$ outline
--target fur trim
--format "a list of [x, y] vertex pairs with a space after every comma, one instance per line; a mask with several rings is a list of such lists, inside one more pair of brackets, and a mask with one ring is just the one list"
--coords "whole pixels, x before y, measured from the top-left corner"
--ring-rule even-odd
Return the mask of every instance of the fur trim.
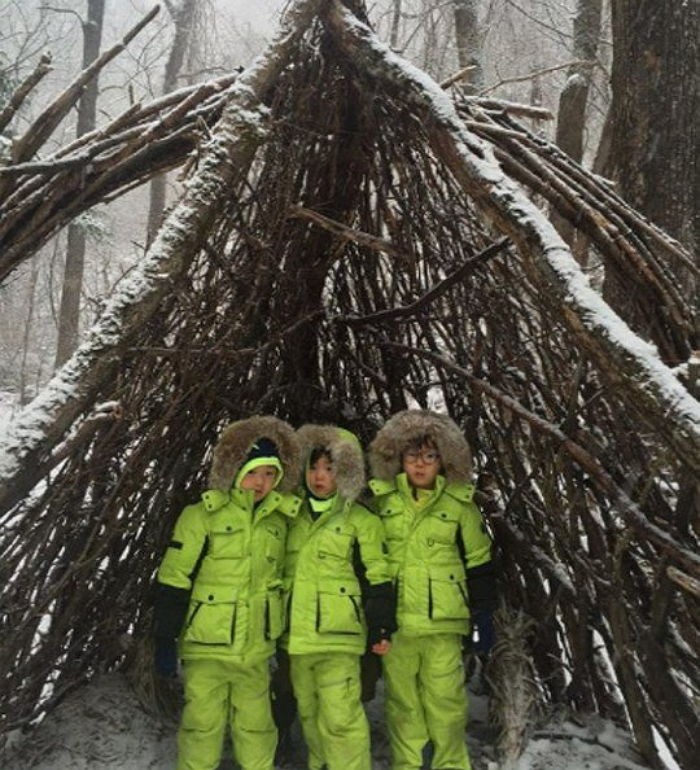
[[378, 433], [369, 448], [369, 459], [372, 476], [385, 481], [392, 481], [402, 470], [401, 456], [411, 440], [424, 435], [429, 436], [436, 446], [441, 457], [444, 473], [447, 483], [467, 483], [472, 481], [472, 457], [468, 442], [455, 422], [447, 416], [427, 410], [405, 410], [391, 417]]
[[209, 478], [209, 487], [228, 493], [232, 487], [237, 474], [253, 444], [259, 439], [265, 437], [273, 441], [278, 448], [280, 461], [284, 470], [284, 475], [277, 490], [285, 493], [294, 489], [298, 479], [300, 459], [300, 447], [293, 428], [283, 420], [269, 415], [261, 415], [234, 422], [223, 430], [213, 452], [212, 465]]
[[363, 452], [359, 442], [352, 433], [332, 425], [324, 425], [306, 424], [297, 431], [302, 453], [301, 474], [305, 473], [309, 458], [314, 448], [327, 447], [332, 457], [338, 491], [341, 497], [351, 500], [355, 500], [363, 490], [366, 482]]

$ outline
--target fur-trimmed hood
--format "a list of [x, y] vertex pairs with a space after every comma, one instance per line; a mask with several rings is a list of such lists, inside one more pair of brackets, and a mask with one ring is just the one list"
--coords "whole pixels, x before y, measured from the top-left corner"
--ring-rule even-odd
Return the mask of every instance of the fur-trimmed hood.
[[339, 495], [348, 500], [355, 500], [364, 488], [365, 480], [364, 458], [361, 446], [356, 436], [351, 432], [333, 425], [326, 425], [306, 424], [296, 432], [301, 446], [302, 457], [301, 474], [304, 474], [312, 451], [316, 448], [324, 447], [328, 449], [331, 455]]
[[276, 445], [284, 472], [278, 488], [282, 492], [289, 492], [295, 488], [299, 474], [300, 460], [300, 450], [298, 441], [293, 428], [283, 420], [269, 415], [261, 415], [234, 422], [223, 430], [213, 452], [212, 465], [209, 477], [209, 487], [228, 493], [232, 487], [237, 474], [253, 444], [259, 439], [268, 438]]
[[428, 410], [405, 410], [391, 417], [378, 433], [369, 448], [369, 459], [372, 476], [385, 481], [392, 481], [402, 470], [401, 456], [412, 440], [418, 437], [427, 436], [433, 441], [440, 455], [447, 483], [470, 483], [472, 479], [472, 456], [468, 442], [454, 421], [447, 416]]

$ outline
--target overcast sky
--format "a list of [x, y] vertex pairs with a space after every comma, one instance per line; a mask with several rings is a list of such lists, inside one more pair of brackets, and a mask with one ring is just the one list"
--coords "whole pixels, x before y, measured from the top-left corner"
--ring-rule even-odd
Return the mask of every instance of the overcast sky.
[[[248, 23], [261, 30], [274, 29], [281, 10], [288, 4], [288, 0], [213, 0], [214, 5], [220, 13], [228, 18], [234, 18], [238, 25]], [[140, 16], [157, 4], [157, 0], [131, 0], [131, 4]]]

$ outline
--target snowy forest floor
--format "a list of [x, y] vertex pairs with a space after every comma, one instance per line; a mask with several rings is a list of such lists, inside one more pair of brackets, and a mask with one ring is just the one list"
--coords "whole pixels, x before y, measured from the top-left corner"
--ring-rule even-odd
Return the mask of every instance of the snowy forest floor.
[[[64, 700], [46, 719], [21, 738], [0, 763], [0, 770], [173, 770], [176, 761], [175, 726], [145, 712], [124, 677], [119, 672], [102, 675]], [[609, 723], [593, 715], [585, 720], [553, 719], [533, 730], [525, 751], [516, 764], [509, 766], [509, 770], [648, 770], [635, 753], [628, 736]], [[470, 720], [467, 739], [474, 770], [495, 770], [499, 768], [494, 747], [495, 732], [487, 720], [488, 701], [486, 696], [470, 692]], [[390, 766], [388, 745], [383, 726], [381, 682], [375, 699], [366, 706], [371, 726], [374, 770], [384, 770]], [[303, 745], [297, 729], [289, 758], [280, 766], [286, 770], [304, 770]], [[230, 759], [224, 759], [219, 770], [232, 770], [235, 766]]]

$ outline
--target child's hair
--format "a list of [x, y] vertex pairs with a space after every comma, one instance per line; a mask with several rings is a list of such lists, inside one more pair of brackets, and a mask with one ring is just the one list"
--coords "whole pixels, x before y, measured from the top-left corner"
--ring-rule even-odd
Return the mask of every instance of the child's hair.
[[311, 452], [309, 458], [307, 467], [310, 467], [316, 463], [320, 459], [325, 457], [328, 462], [332, 462], [332, 457], [330, 451], [327, 447], [315, 447]]
[[418, 451], [426, 445], [432, 449], [437, 449], [437, 445], [433, 438], [428, 434], [423, 434], [418, 436], [413, 437], [404, 445], [401, 453], [402, 455], [410, 451]]

